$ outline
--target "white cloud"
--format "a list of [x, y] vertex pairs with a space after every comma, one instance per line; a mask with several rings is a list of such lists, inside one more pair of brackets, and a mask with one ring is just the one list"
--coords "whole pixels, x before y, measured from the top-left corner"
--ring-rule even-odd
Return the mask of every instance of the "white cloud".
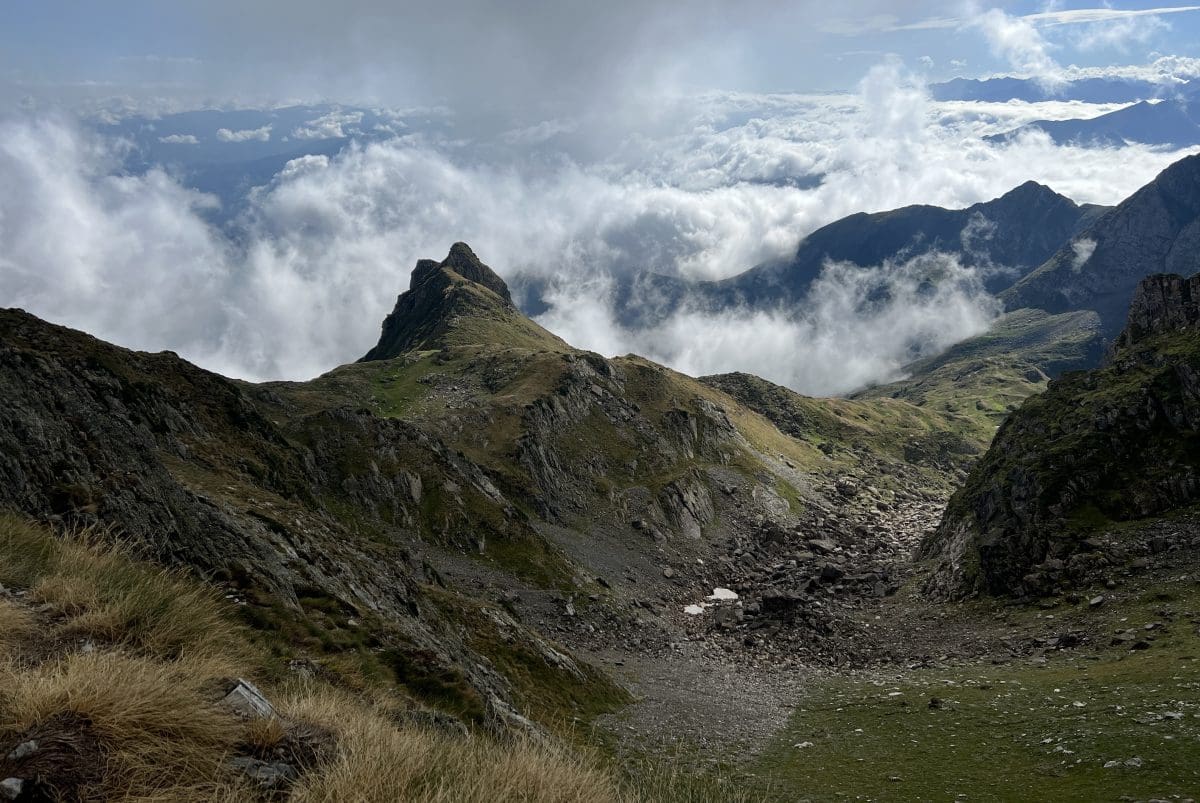
[[1074, 254], [1071, 268], [1073, 273], [1079, 273], [1094, 253], [1097, 245], [1096, 241], [1090, 238], [1081, 238], [1071, 243]]
[[[118, 176], [112, 150], [61, 122], [9, 120], [0, 129], [0, 238], [0, 295], [10, 304], [132, 347], [175, 350], [209, 368], [245, 378], [306, 378], [364, 354], [418, 257], [441, 257], [455, 240], [465, 240], [505, 277], [523, 274], [551, 279], [549, 324], [601, 352], [642, 350], [690, 371], [755, 370], [813, 392], [846, 388], [829, 372], [845, 363], [854, 382], [889, 378], [919, 340], [931, 348], [945, 342], [927, 323], [941, 316], [948, 322], [947, 337], [960, 337], [984, 324], [992, 310], [957, 265], [937, 265], [955, 279], [929, 303], [910, 297], [911, 278], [931, 265], [892, 265], [882, 272], [904, 302], [868, 310], [860, 333], [858, 316], [842, 321], [871, 277], [843, 266], [832, 267], [808, 317], [683, 314], [646, 335], [618, 328], [604, 291], [614, 276], [643, 269], [695, 278], [727, 277], [768, 258], [790, 254], [801, 236], [846, 214], [923, 203], [962, 207], [1000, 194], [1032, 177], [1080, 201], [1114, 204], [1182, 155], [1138, 146], [1106, 151], [1058, 146], [1037, 132], [1000, 146], [980, 139], [1034, 119], [1080, 115], [1086, 104], [932, 104], [919, 82], [894, 63], [873, 70], [856, 96], [717, 94], [665, 103], [645, 135], [622, 138], [601, 162], [520, 150], [502, 159], [493, 141], [474, 151], [468, 143], [405, 139], [351, 146], [338, 156], [311, 155], [290, 161], [274, 181], [254, 192], [231, 234], [208, 226], [202, 213], [212, 199], [184, 189], [164, 172]], [[808, 342], [810, 354], [782, 359]], [[751, 336], [771, 341], [755, 352]]]
[[[1013, 18], [1033, 26], [1043, 27], [1093, 24], [1148, 17], [1159, 17], [1165, 15], [1200, 11], [1200, 6], [1175, 6], [1146, 9], [1117, 9], [1113, 8], [1063, 9], [1021, 15]], [[867, 30], [898, 31], [956, 29], [970, 24], [978, 14], [965, 16], [950, 16], [934, 17], [903, 24], [897, 23], [894, 17], [879, 17], [865, 22]]]
[[187, 134], [173, 134], [167, 136], [159, 137], [159, 142], [167, 144], [177, 144], [194, 145], [199, 144], [199, 140], [195, 135]]
[[903, 366], [920, 357], [940, 352], [957, 341], [983, 332], [1000, 311], [998, 303], [984, 292], [979, 274], [946, 255], [931, 254], [905, 262], [865, 268], [844, 264], [827, 264], [812, 289], [804, 313], [728, 311], [716, 314], [691, 310], [672, 316], [668, 322], [648, 330], [628, 330], [614, 320], [602, 280], [563, 290], [551, 299], [555, 309], [538, 320], [570, 341], [608, 354], [639, 353], [695, 376], [737, 370], [749, 372], [811, 395], [843, 394], [871, 383], [901, 379]]
[[257, 129], [247, 129], [234, 131], [227, 128], [218, 129], [216, 133], [218, 139], [223, 142], [269, 141], [271, 136], [272, 126], [269, 124]]
[[362, 112], [352, 112], [334, 111], [313, 120], [306, 121], [305, 125], [297, 128], [292, 132], [291, 137], [299, 139], [321, 139], [344, 138], [356, 133], [353, 129], [348, 133], [344, 126], [355, 126], [361, 123], [363, 116]]
[[1012, 16], [999, 9], [993, 8], [972, 18], [966, 25], [982, 31], [994, 55], [1004, 59], [1016, 70], [1032, 77], [1049, 86], [1060, 85], [1063, 80], [1060, 66], [1049, 53], [1053, 46], [1043, 37], [1030, 17]]
[[1170, 25], [1161, 16], [1125, 16], [1110, 20], [1094, 23], [1081, 28], [1072, 41], [1076, 48], [1083, 51], [1110, 49], [1126, 52], [1134, 45], [1144, 45], [1156, 35], [1170, 29]]

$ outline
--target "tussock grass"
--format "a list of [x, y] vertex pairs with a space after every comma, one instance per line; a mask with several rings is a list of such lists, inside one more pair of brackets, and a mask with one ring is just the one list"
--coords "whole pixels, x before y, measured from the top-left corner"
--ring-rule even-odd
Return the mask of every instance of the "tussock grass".
[[381, 712], [346, 694], [329, 689], [310, 687], [284, 701], [283, 707], [289, 716], [336, 730], [340, 736], [335, 757], [320, 773], [304, 777], [292, 796], [297, 802], [351, 800], [364, 801], [429, 801], [433, 803], [477, 803], [526, 800], [532, 803], [608, 803], [623, 800], [614, 776], [584, 752], [577, 752], [551, 743], [523, 740], [499, 743], [483, 737], [459, 738], [415, 727], [395, 727]]
[[8, 514], [0, 514], [0, 583], [30, 590], [32, 598], [52, 605], [66, 620], [60, 624], [62, 634], [125, 646], [147, 654], [171, 657], [194, 651], [214, 656], [225, 655], [232, 667], [248, 658], [246, 642], [218, 594], [183, 574], [136, 561], [128, 549], [102, 539], [103, 533], [91, 529], [59, 539], [44, 529]]
[[[221, 674], [222, 662], [210, 663], [201, 657], [167, 662], [114, 652], [76, 653], [36, 668], [0, 671], [0, 730], [14, 739], [33, 738], [48, 746], [49, 755], [38, 760], [56, 760], [55, 773], [74, 784], [80, 778], [89, 798], [198, 799], [222, 786], [223, 762], [239, 732], [236, 717], [216, 706], [208, 685]], [[70, 745], [59, 756], [52, 753], [60, 743]]]
[[12, 648], [31, 633], [35, 626], [32, 614], [27, 610], [4, 600], [0, 600], [0, 650], [7, 650]]
[[[566, 742], [518, 738], [501, 741], [478, 733], [467, 736], [403, 720], [395, 693], [381, 687], [351, 691], [313, 680], [290, 689], [265, 687], [280, 716], [245, 721], [219, 704], [231, 677], [264, 677], [265, 656], [250, 646], [249, 633], [229, 617], [230, 605], [192, 578], [136, 561], [129, 550], [104, 544], [96, 531], [62, 538], [20, 519], [0, 513], [0, 583], [28, 591], [25, 602], [0, 600], [0, 757], [21, 741], [35, 739], [45, 746], [17, 771], [50, 779], [52, 796], [89, 801], [235, 801], [277, 799], [305, 803], [316, 801], [428, 801], [432, 803], [550, 803], [731, 802], [747, 799], [672, 769], [640, 768], [632, 780], [593, 750]], [[233, 755], [283, 757], [301, 774], [292, 788], [268, 794], [227, 765]], [[33, 662], [14, 658], [45, 635], [47, 620], [59, 631], [48, 649], [37, 650]], [[94, 641], [87, 652], [80, 647], [82, 636]]]

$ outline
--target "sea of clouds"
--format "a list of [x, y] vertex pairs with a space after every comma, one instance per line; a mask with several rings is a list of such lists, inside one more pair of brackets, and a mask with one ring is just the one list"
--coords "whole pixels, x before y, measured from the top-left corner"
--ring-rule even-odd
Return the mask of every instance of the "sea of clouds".
[[[943, 255], [865, 269], [831, 264], [814, 288], [810, 305], [801, 311], [709, 314], [689, 307], [649, 330], [623, 328], [613, 307], [615, 279], [648, 271], [694, 279], [720, 279], [790, 253], [809, 231], [846, 215], [919, 203], [960, 207], [995, 197], [1032, 178], [1080, 202], [1116, 204], [1184, 154], [1135, 145], [1115, 151], [1059, 146], [1037, 133], [1005, 145], [981, 139], [1032, 120], [1091, 116], [1117, 108], [1077, 103], [934, 103], [917, 77], [895, 62], [873, 68], [854, 93], [823, 95], [722, 93], [674, 98], [659, 105], [652, 118], [623, 126], [596, 118], [554, 119], [487, 138], [411, 136], [349, 147], [337, 156], [302, 156], [249, 195], [246, 211], [219, 227], [210, 222], [214, 198], [187, 188], [186, 178], [164, 167], [133, 174], [122, 170], [130, 143], [102, 138], [76, 120], [61, 116], [14, 116], [0, 125], [0, 301], [136, 349], [173, 350], [209, 369], [248, 379], [306, 379], [366, 353], [418, 257], [442, 258], [452, 242], [464, 240], [505, 278], [537, 277], [550, 306], [537, 320], [575, 345], [610, 355], [635, 352], [690, 373], [750, 371], [810, 394], [833, 394], [896, 377], [908, 361], [985, 330], [999, 309], [974, 272]], [[924, 285], [930, 275], [940, 277], [933, 293]]]

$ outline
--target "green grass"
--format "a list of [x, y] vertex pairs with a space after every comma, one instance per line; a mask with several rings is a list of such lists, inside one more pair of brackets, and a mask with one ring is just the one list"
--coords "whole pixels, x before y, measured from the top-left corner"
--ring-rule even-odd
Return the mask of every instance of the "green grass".
[[[753, 769], [759, 776], [768, 777], [780, 788], [780, 799], [1079, 801], [1188, 797], [1200, 790], [1200, 642], [1196, 630], [1200, 593], [1192, 583], [1151, 590], [1123, 603], [1088, 612], [1086, 603], [1057, 614], [1064, 626], [1090, 617], [1101, 641], [1116, 629], [1135, 628], [1168, 618], [1148, 651], [1133, 651], [1107, 646], [1050, 654], [1045, 666], [1017, 658], [1011, 664], [860, 673], [817, 681], [804, 698], [787, 727]], [[1009, 615], [1026, 620], [1045, 614], [1027, 607]], [[1141, 767], [1124, 765], [1138, 757]]]

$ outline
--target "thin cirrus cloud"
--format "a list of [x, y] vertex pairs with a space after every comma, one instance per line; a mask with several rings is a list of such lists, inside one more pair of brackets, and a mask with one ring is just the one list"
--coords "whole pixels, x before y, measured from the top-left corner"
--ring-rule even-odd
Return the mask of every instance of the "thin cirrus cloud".
[[[1118, 9], [1112, 8], [1064, 9], [1021, 15], [1014, 17], [1035, 26], [1054, 26], [1091, 24], [1146, 17], [1160, 17], [1166, 15], [1200, 11], [1200, 6], [1170, 6], [1148, 9]], [[935, 30], [955, 29], [970, 25], [977, 14], [965, 16], [933, 17], [904, 24], [891, 20], [875, 20], [880, 26], [877, 30], [898, 31]]]

